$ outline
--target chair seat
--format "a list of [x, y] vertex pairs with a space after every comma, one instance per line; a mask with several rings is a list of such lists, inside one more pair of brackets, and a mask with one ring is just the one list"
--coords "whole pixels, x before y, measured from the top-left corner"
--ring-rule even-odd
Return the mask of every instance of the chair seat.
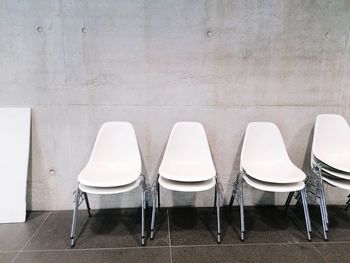
[[207, 163], [201, 162], [202, 163], [196, 162], [177, 162], [173, 161], [171, 162], [167, 162], [166, 165], [162, 165], [159, 169], [159, 174], [164, 178], [171, 180], [179, 181], [184, 182], [199, 182], [208, 180], [213, 179], [216, 175], [216, 170], [211, 162], [205, 162]]
[[283, 184], [297, 183], [304, 180], [306, 177], [305, 173], [294, 165], [293, 163], [289, 162], [276, 162], [272, 163], [250, 163], [246, 164], [243, 168], [248, 175], [259, 181], [271, 183], [285, 183]]
[[141, 172], [140, 168], [132, 165], [122, 164], [97, 163], [96, 163], [89, 163], [81, 172], [78, 177], [78, 182], [86, 186], [95, 187], [114, 187], [126, 185], [130, 184], [139, 178]]
[[326, 176], [323, 175], [322, 177], [324, 181], [333, 186], [341, 188], [346, 190], [350, 190], [350, 181], [348, 180], [341, 179], [337, 179]]
[[327, 156], [327, 159], [325, 158], [322, 159], [322, 155], [320, 159], [317, 155], [316, 157], [324, 163], [333, 168], [337, 170], [342, 171], [346, 173], [350, 173], [350, 152], [349, 154], [335, 155]]
[[210, 189], [215, 186], [216, 182], [216, 178], [212, 178], [208, 180], [199, 182], [181, 182], [167, 179], [161, 176], [159, 178], [159, 184], [164, 188], [175, 191], [186, 192], [194, 192], [205, 191]]
[[243, 177], [246, 183], [255, 188], [263, 191], [274, 192], [289, 192], [298, 191], [304, 188], [306, 184], [302, 181], [295, 183], [279, 184], [281, 183], [271, 183], [259, 181], [252, 177], [247, 175], [244, 175]]
[[107, 194], [116, 194], [130, 191], [136, 188], [140, 185], [140, 179], [137, 179], [137, 180], [129, 184], [121, 186], [115, 187], [97, 187], [87, 186], [81, 183], [79, 185], [80, 190], [81, 190], [84, 192], [92, 194], [102, 194], [100, 195]]
[[330, 170], [332, 169], [322, 167], [322, 171], [326, 172], [326, 173], [335, 177], [347, 180], [350, 180], [350, 174], [348, 173], [341, 172]]

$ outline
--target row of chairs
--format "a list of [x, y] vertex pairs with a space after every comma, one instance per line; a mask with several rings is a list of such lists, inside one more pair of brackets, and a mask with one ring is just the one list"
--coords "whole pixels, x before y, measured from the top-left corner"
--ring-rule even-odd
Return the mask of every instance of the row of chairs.
[[[160, 206], [160, 187], [173, 191], [188, 192], [196, 192], [209, 190], [214, 188], [214, 206], [216, 211], [217, 229], [217, 243], [221, 242], [220, 212], [221, 194], [217, 173], [214, 165], [205, 131], [202, 125], [197, 122], [179, 122], [175, 124], [169, 137], [156, 181], [149, 188], [142, 170], [142, 163], [135, 132], [132, 125], [126, 122], [107, 122], [100, 128], [89, 161], [78, 177], [78, 185], [75, 195], [75, 202], [71, 229], [70, 244], [73, 248], [75, 244], [77, 217], [80, 204], [85, 200], [89, 216], [91, 216], [89, 203], [87, 194], [115, 194], [130, 191], [141, 186], [141, 245], [145, 245], [145, 212], [147, 205], [146, 191], [152, 192], [153, 201], [151, 227], [151, 240], [154, 239], [154, 229], [156, 217], [156, 211]], [[339, 115], [329, 114], [322, 114], [317, 117], [314, 132], [313, 144], [311, 156], [311, 172], [309, 177], [293, 164], [289, 157], [280, 131], [276, 125], [270, 122], [251, 122], [247, 127], [241, 152], [240, 171], [234, 185], [229, 205], [232, 206], [235, 199], [239, 201], [241, 224], [240, 239], [244, 240], [245, 227], [244, 222], [244, 198], [243, 191], [245, 183], [259, 190], [273, 192], [289, 192], [286, 204], [287, 208], [294, 194], [303, 207], [308, 240], [311, 240], [311, 225], [307, 197], [314, 193], [320, 207], [324, 234], [326, 240], [329, 223], [323, 181], [334, 186], [350, 190], [350, 129], [345, 119]]]

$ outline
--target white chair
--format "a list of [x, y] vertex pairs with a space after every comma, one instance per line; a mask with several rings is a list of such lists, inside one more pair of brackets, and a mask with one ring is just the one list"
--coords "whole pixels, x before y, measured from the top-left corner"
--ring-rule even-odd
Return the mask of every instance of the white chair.
[[342, 116], [335, 114], [321, 114], [317, 116], [314, 131], [311, 155], [311, 172], [307, 182], [307, 187], [311, 193], [315, 193], [315, 199], [319, 200], [323, 230], [324, 239], [327, 240], [328, 226], [329, 222], [326, 201], [326, 197], [323, 182], [324, 181], [332, 186], [341, 188], [346, 190], [350, 190], [350, 129], [348, 123]]
[[186, 192], [196, 192], [208, 190], [215, 187], [215, 203], [217, 214], [217, 242], [221, 243], [220, 230], [220, 197], [217, 174], [213, 162], [209, 146], [204, 128], [200, 123], [194, 122], [177, 122], [174, 126], [171, 132], [162, 161], [159, 170], [158, 179], [157, 177], [155, 192], [153, 199], [153, 204], [151, 228], [151, 240], [154, 240], [154, 232], [156, 205], [156, 201], [160, 208], [160, 186], [168, 190]]
[[246, 131], [241, 153], [241, 157], [240, 172], [237, 178], [230, 202], [231, 207], [237, 195], [239, 199], [241, 220], [241, 240], [244, 240], [244, 234], [245, 230], [244, 221], [244, 209], [243, 186], [244, 181], [251, 186], [262, 191], [277, 192], [291, 192], [300, 191], [304, 212], [308, 240], [311, 240], [311, 226], [308, 209], [304, 180], [306, 176], [303, 172], [292, 163], [289, 157], [281, 134], [278, 128], [275, 124], [267, 122], [253, 122], [248, 124]]
[[314, 130], [314, 135], [312, 147], [312, 153], [317, 159], [321, 161], [327, 165], [336, 169], [343, 172], [350, 173], [350, 130], [349, 126], [347, 122], [342, 116], [334, 114], [321, 114], [317, 116], [315, 127]]
[[146, 204], [146, 187], [145, 178], [141, 171], [142, 167], [142, 163], [136, 136], [133, 126], [129, 123], [125, 122], [108, 122], [103, 124], [98, 133], [92, 152], [91, 156], [86, 166], [81, 172], [78, 177], [78, 188], [75, 193], [75, 204], [74, 208], [71, 232], [71, 246], [75, 246], [76, 226], [79, 206], [82, 200], [80, 199], [85, 199], [89, 215], [91, 217], [87, 193], [103, 195], [108, 194], [115, 194], [130, 191], [141, 185], [142, 189], [141, 204], [142, 202], [142, 216], [141, 245], [145, 245], [144, 220], [144, 215]]

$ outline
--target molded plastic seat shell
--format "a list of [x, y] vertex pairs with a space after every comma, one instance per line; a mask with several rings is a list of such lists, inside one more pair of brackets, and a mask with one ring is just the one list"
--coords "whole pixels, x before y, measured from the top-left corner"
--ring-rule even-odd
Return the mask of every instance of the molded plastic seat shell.
[[322, 177], [324, 181], [333, 186], [341, 188], [346, 190], [350, 190], [350, 182], [349, 180], [341, 179], [330, 178], [330, 177], [323, 175]]
[[274, 192], [288, 192], [299, 191], [305, 187], [305, 183], [304, 182], [290, 183], [289, 184], [273, 183], [264, 182], [254, 179], [254, 178], [247, 175], [244, 175], [243, 177], [246, 183], [255, 188], [263, 191]]
[[159, 178], [159, 184], [164, 188], [175, 191], [186, 192], [196, 192], [209, 190], [215, 186], [216, 182], [215, 178], [211, 178], [211, 179], [205, 181], [195, 182], [181, 182], [167, 179], [161, 176]]
[[241, 168], [251, 177], [259, 181], [271, 183], [290, 184], [295, 183], [299, 183], [305, 179], [306, 177], [305, 173], [294, 165], [289, 158], [282, 136], [278, 128], [275, 124], [268, 122], [253, 122], [248, 124], [242, 148], [241, 159]]
[[332, 175], [333, 176], [341, 179], [350, 180], [350, 174], [341, 172], [337, 172], [329, 169], [327, 168], [322, 167], [322, 170], [328, 174]]
[[166, 179], [171, 180], [185, 182], [195, 182], [206, 181], [215, 177], [216, 173], [205, 131], [202, 125], [197, 122], [178, 122], [173, 126], [165, 151], [164, 156], [159, 169], [160, 176]]
[[97, 187], [87, 186], [80, 183], [79, 186], [80, 190], [81, 190], [84, 192], [92, 194], [117, 194], [130, 191], [136, 188], [140, 185], [140, 181], [138, 178], [137, 180], [129, 184], [116, 187]]
[[103, 124], [98, 133], [89, 162], [79, 175], [77, 180], [83, 185], [93, 187], [114, 187], [131, 184], [137, 180], [141, 173], [141, 159], [134, 129], [130, 123], [126, 122], [108, 122]]
[[342, 116], [334, 114], [321, 114], [317, 116], [314, 131], [314, 135], [312, 148], [312, 152], [315, 157], [326, 164], [335, 169], [340, 170], [344, 172], [350, 173], [350, 130], [349, 126], [347, 122]]

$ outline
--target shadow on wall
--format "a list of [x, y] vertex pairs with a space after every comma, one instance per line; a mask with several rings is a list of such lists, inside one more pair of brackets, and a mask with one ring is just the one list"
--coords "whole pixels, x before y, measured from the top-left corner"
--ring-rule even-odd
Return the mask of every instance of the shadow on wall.
[[[232, 193], [233, 189], [233, 185], [237, 178], [238, 174], [240, 171], [240, 159], [242, 147], [244, 139], [244, 134], [243, 137], [242, 137], [237, 150], [236, 155], [234, 159], [232, 169], [229, 178], [228, 182], [226, 185], [226, 189], [223, 189], [224, 198], [222, 204], [223, 205], [225, 205], [229, 203]], [[228, 200], [226, 199], [225, 201], [225, 196], [229, 198]]]
[[[29, 155], [27, 177], [27, 184], [26, 203], [26, 209], [27, 211], [31, 211], [32, 209], [32, 197], [33, 193], [32, 188], [33, 190], [32, 181], [33, 177], [32, 164], [32, 144], [33, 146], [32, 137], [32, 130], [33, 124], [32, 126], [33, 121], [32, 120], [33, 116], [31, 117], [30, 126], [30, 136]], [[28, 212], [27, 215], [28, 217]]]
[[302, 167], [302, 170], [306, 173], [307, 177], [309, 173], [310, 173], [311, 167], [311, 156], [312, 146], [314, 131], [314, 126], [313, 126], [309, 134], [307, 146], [305, 153], [304, 159]]

